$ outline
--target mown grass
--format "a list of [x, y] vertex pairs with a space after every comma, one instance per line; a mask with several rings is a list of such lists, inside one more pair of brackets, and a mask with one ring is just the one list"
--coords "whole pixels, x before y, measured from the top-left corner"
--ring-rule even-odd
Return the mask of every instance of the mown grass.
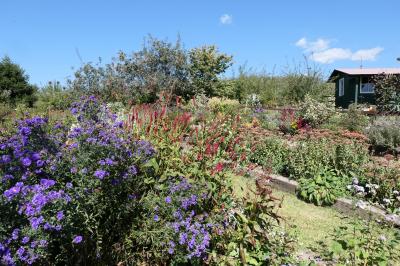
[[[297, 242], [295, 246], [297, 257], [306, 261], [312, 260], [319, 255], [313, 250], [321, 250], [321, 243], [324, 243], [324, 246], [330, 246], [335, 229], [344, 226], [350, 226], [358, 218], [354, 217], [349, 217], [330, 207], [320, 207], [305, 202], [299, 199], [294, 195], [274, 189], [271, 194], [280, 200], [280, 207], [278, 210], [278, 214], [282, 219], [281, 225], [285, 231], [291, 231], [297, 236]], [[235, 176], [233, 179], [234, 193], [239, 197], [244, 196], [249, 192], [254, 191], [255, 185], [254, 179], [247, 177]], [[396, 229], [387, 231], [383, 229], [382, 233], [393, 234]], [[381, 230], [377, 228], [375, 230]]]

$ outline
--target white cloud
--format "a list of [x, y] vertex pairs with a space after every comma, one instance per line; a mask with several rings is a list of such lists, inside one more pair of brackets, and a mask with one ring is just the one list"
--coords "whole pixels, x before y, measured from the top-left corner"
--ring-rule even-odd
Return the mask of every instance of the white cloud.
[[366, 49], [362, 49], [355, 52], [352, 56], [352, 60], [371, 60], [371, 61], [375, 60], [378, 55], [384, 50], [382, 47], [374, 47], [376, 48]]
[[339, 60], [343, 60], [351, 58], [352, 54], [352, 53], [349, 49], [337, 48], [332, 48], [317, 52], [312, 52], [310, 58], [315, 61], [321, 63], [332, 63], [335, 61]]
[[384, 50], [382, 47], [378, 47], [367, 49], [361, 49], [354, 52], [347, 48], [330, 48], [331, 41], [319, 37], [316, 41], [309, 41], [304, 37], [296, 41], [295, 45], [303, 49], [304, 52], [310, 54], [310, 58], [315, 61], [321, 63], [332, 63], [338, 60], [348, 60], [357, 61], [362, 60], [367, 61], [371, 61], [375, 60], [378, 55]]
[[233, 16], [231, 15], [225, 14], [220, 17], [220, 22], [225, 25], [231, 24], [233, 21]]
[[331, 41], [320, 38], [313, 42], [309, 42], [306, 38], [302, 38], [296, 42], [296, 46], [303, 48], [305, 51], [309, 52], [313, 52], [322, 51], [328, 49]]

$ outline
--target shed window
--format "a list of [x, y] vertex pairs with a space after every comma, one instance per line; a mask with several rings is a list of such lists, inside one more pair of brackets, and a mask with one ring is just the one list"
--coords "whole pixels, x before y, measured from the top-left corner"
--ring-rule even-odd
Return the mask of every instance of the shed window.
[[360, 93], [374, 93], [374, 91], [375, 87], [373, 83], [363, 83], [361, 86]]
[[339, 96], [343, 96], [344, 94], [344, 78], [341, 78], [339, 81]]

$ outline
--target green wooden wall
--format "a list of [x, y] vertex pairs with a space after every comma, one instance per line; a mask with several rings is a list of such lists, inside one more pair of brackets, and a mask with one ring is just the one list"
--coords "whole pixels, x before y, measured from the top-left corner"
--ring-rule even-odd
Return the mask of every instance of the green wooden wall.
[[[351, 76], [344, 74], [339, 74], [335, 81], [335, 102], [337, 107], [348, 108], [349, 104], [355, 103], [356, 89], [358, 84], [359, 86], [361, 76]], [[358, 91], [357, 103], [362, 104], [375, 104], [375, 94], [367, 94], [361, 93], [358, 85]], [[344, 77], [344, 95], [339, 97], [339, 80]], [[363, 82], [366, 82], [369, 77], [365, 76], [363, 78]]]

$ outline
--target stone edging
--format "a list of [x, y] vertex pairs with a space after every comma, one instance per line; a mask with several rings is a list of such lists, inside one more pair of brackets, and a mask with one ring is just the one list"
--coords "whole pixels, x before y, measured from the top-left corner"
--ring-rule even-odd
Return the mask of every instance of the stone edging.
[[[372, 218], [379, 219], [383, 219], [388, 221], [399, 227], [400, 227], [400, 215], [387, 215], [385, 211], [366, 202], [362, 201], [355, 201], [350, 199], [344, 198], [339, 198], [332, 207], [337, 210], [347, 215], [354, 216], [359, 216], [365, 219]], [[283, 176], [272, 174], [267, 174], [271, 178], [270, 181], [271, 186], [285, 192], [296, 195], [298, 187], [298, 183]], [[265, 175], [266, 173], [259, 169], [250, 170], [250, 172], [256, 176]]]

